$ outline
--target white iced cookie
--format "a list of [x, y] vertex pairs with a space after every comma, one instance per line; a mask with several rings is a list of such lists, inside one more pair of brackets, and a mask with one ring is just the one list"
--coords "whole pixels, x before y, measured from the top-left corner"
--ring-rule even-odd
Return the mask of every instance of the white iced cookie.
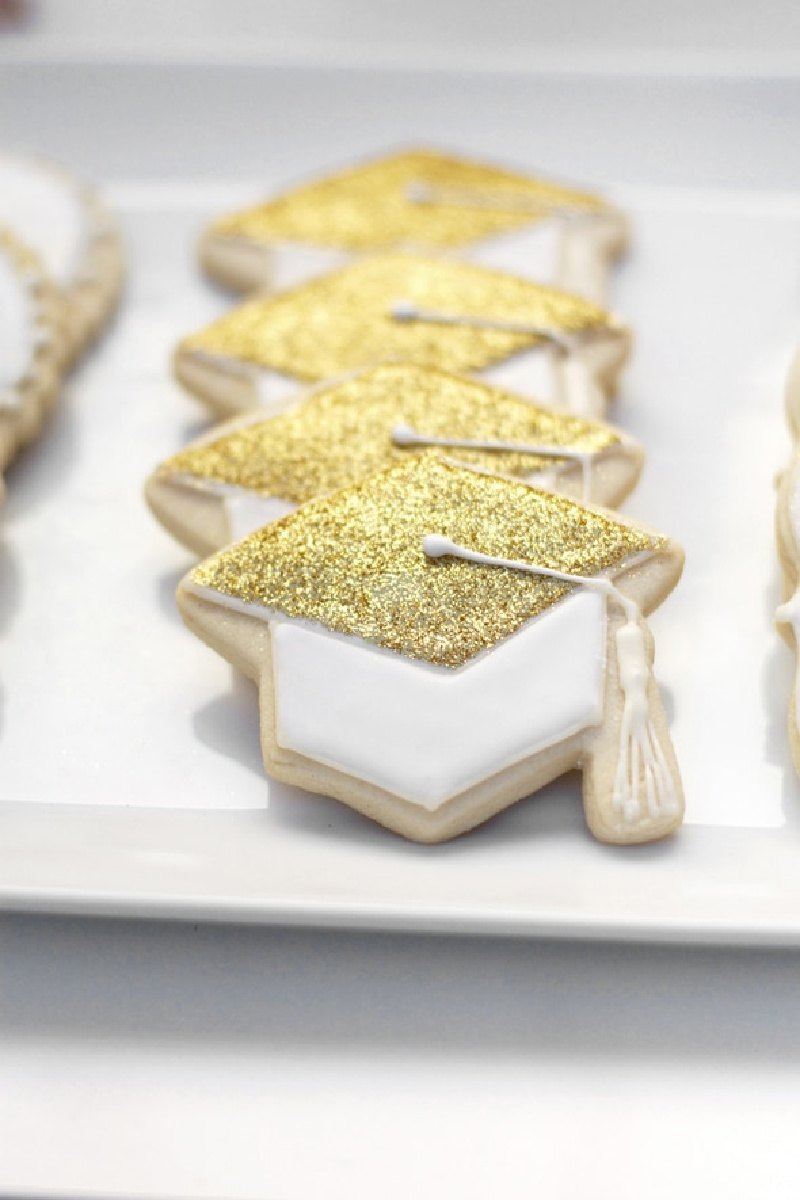
[[36, 436], [58, 393], [67, 352], [63, 298], [44, 270], [37, 255], [23, 245], [9, 232], [0, 230], [0, 468], [5, 467], [20, 447]]
[[584, 500], [615, 506], [630, 493], [640, 473], [644, 457], [642, 447], [628, 436], [602, 423], [534, 406], [517, 396], [432, 368], [389, 363], [295, 398], [280, 415], [250, 414], [213, 430], [158, 467], [145, 486], [148, 503], [166, 528], [189, 547], [206, 555], [311, 501], [412, 456], [427, 453], [533, 483]]
[[603, 308], [573, 295], [474, 264], [391, 253], [360, 261], [273, 297], [254, 297], [178, 346], [174, 363], [177, 377], [220, 416], [260, 407], [275, 411], [302, 384], [312, 384], [387, 361], [404, 361], [468, 375], [564, 411], [587, 416], [602, 416], [630, 347], [630, 331]]
[[790, 465], [779, 478], [776, 511], [776, 529], [778, 553], [782, 579], [783, 602], [776, 612], [776, 623], [780, 632], [796, 655], [796, 677], [790, 700], [788, 719], [788, 734], [791, 753], [796, 770], [800, 775], [800, 450], [797, 446], [800, 435], [800, 350], [791, 365], [787, 381], [785, 401], [787, 418], [796, 446], [794, 457]]
[[675, 543], [633, 522], [530, 486], [423, 455], [303, 507], [204, 562], [185, 578], [178, 590], [178, 604], [187, 627], [259, 684], [264, 762], [271, 775], [309, 790], [330, 795], [410, 839], [435, 843], [468, 830], [572, 768], [582, 768], [585, 814], [591, 831], [604, 842], [633, 843], [661, 838], [676, 829], [683, 815], [683, 792], [652, 667], [653, 644], [643, 618], [668, 594], [681, 573], [683, 554]]
[[412, 150], [396, 153], [316, 181], [213, 223], [201, 242], [201, 262], [210, 276], [238, 290], [267, 287], [274, 291], [293, 286], [366, 255], [395, 250], [460, 257], [603, 302], [610, 269], [626, 247], [629, 229], [622, 213], [596, 195], [514, 171], [427, 150]]
[[72, 355], [77, 354], [101, 329], [111, 315], [122, 285], [124, 273], [124, 254], [117, 224], [94, 190], [65, 171], [52, 165], [2, 152], [0, 156], [0, 225], [11, 229], [21, 241], [35, 250], [53, 280], [62, 290], [66, 298], [67, 334]]

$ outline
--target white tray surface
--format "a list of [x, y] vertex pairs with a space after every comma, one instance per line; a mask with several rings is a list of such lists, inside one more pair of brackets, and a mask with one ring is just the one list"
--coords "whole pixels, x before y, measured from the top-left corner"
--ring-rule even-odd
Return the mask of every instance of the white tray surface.
[[650, 447], [644, 478], [627, 511], [678, 538], [688, 551], [684, 581], [651, 622], [657, 639], [657, 673], [665, 694], [688, 800], [687, 828], [670, 844], [625, 852], [598, 847], [583, 830], [577, 775], [560, 781], [473, 835], [436, 849], [408, 845], [330, 801], [268, 782], [261, 767], [255, 690], [182, 629], [173, 604], [174, 585], [193, 560], [154, 523], [140, 497], [148, 470], [206, 425], [205, 413], [169, 379], [168, 358], [176, 340], [226, 309], [228, 299], [202, 282], [191, 259], [197, 233], [209, 216], [251, 197], [245, 183], [118, 183], [109, 193], [125, 221], [132, 263], [130, 291], [119, 321], [95, 356], [76, 372], [58, 415], [40, 443], [11, 469], [5, 517], [2, 696], [3, 800], [0, 816], [0, 881], [6, 905], [20, 908], [517, 933], [800, 942], [800, 790], [789, 765], [784, 724], [793, 661], [771, 625], [779, 593], [773, 534], [773, 477], [790, 453], [782, 415], [782, 382], [796, 334], [800, 196], [618, 188], [636, 218], [636, 251], [619, 278], [615, 306], [637, 325], [637, 350], [612, 417]]

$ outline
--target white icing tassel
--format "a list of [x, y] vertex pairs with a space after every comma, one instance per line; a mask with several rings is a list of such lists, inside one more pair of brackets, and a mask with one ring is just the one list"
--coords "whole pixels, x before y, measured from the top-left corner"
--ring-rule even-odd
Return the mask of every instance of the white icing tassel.
[[394, 321], [401, 323], [419, 322], [436, 325], [464, 327], [537, 337], [550, 343], [564, 353], [570, 353], [580, 344], [606, 331], [593, 328], [574, 331], [561, 330], [547, 326], [468, 314], [447, 312], [419, 307], [407, 298], [398, 298], [393, 304], [389, 314]]
[[639, 621], [638, 608], [629, 601], [625, 601], [626, 621], [615, 634], [620, 685], [623, 696], [623, 710], [620, 734], [620, 752], [613, 785], [613, 802], [615, 810], [629, 822], [636, 822], [643, 816], [642, 803], [645, 799], [647, 814], [653, 818], [677, 813], [679, 804], [672, 773], [664, 755], [651, 717], [647, 691], [652, 674], [645, 647], [644, 631]]
[[401, 447], [424, 446], [436, 446], [444, 448], [478, 450], [526, 454], [563, 461], [567, 460], [576, 461], [580, 466], [581, 472], [583, 500], [588, 501], [591, 489], [591, 452], [578, 451], [568, 447], [559, 447], [501, 441], [464, 439], [432, 436], [419, 432], [407, 424], [400, 424], [393, 427], [391, 437], [394, 444]]

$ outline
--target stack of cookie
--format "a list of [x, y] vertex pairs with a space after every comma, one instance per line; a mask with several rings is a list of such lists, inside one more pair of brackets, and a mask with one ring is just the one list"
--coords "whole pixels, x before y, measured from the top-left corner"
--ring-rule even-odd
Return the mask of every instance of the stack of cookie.
[[630, 348], [629, 329], [603, 306], [610, 267], [627, 244], [627, 221], [597, 196], [515, 173], [430, 152], [407, 152], [347, 171], [216, 223], [203, 238], [200, 257], [210, 275], [233, 287], [263, 289], [219, 321], [182, 341], [175, 354], [175, 374], [218, 416], [234, 417], [157, 468], [146, 487], [150, 506], [173, 535], [209, 558], [184, 579], [177, 596], [186, 625], [260, 684], [264, 762], [274, 777], [333, 796], [408, 838], [433, 842], [464, 832], [573, 767], [582, 767], [587, 824], [600, 840], [625, 844], [661, 838], [679, 826], [683, 812], [682, 788], [652, 667], [653, 641], [643, 619], [677, 583], [684, 556], [674, 541], [596, 505], [620, 503], [637, 481], [644, 454], [632, 439], [600, 421]]
[[0, 469], [4, 468], [22, 446], [36, 436], [57, 395], [63, 375], [102, 328], [114, 308], [123, 280], [123, 252], [117, 225], [94, 191], [62, 170], [3, 152], [0, 156], [0, 408]]

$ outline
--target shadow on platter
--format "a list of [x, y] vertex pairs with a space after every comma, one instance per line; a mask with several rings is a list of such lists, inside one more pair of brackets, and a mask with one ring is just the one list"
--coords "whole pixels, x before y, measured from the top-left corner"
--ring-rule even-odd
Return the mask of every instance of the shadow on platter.
[[239, 672], [231, 671], [231, 691], [212, 699], [196, 711], [193, 718], [194, 733], [204, 745], [215, 752], [233, 760], [257, 774], [264, 782], [264, 803], [266, 808], [268, 795], [268, 782], [263, 767], [260, 742], [258, 691], [255, 684]]
[[[770, 639], [770, 650], [765, 658], [761, 676], [761, 689], [765, 716], [763, 751], [765, 761], [780, 768], [782, 780], [781, 805], [787, 826], [796, 829], [800, 828], [800, 784], [793, 763], [789, 744], [788, 721], [789, 706], [795, 671], [795, 655], [775, 628]], [[774, 613], [782, 597], [776, 564], [775, 577], [765, 591], [765, 619], [768, 627], [774, 624]]]
[[426, 849], [391, 833], [359, 813], [329, 796], [312, 793], [267, 777], [261, 766], [265, 787], [266, 822], [305, 837], [328, 842], [346, 842], [350, 844], [362, 844], [378, 850], [383, 843], [414, 850]]
[[674, 724], [676, 705], [675, 707], [674, 691], [659, 681], [658, 687], [668, 727], [671, 729]]
[[270, 780], [267, 818], [270, 822], [303, 835], [324, 840], [368, 843], [375, 850], [386, 849], [393, 854], [413, 855], [421, 860], [440, 861], [444, 858], [479, 857], [484, 851], [510, 845], [577, 838], [585, 843], [592, 840], [585, 823], [581, 799], [579, 773], [573, 772], [548, 785], [534, 795], [522, 799], [480, 826], [449, 841], [433, 844], [423, 844], [411, 841], [379, 825], [334, 799]]
[[78, 419], [75, 409], [73, 392], [77, 385], [72, 379], [64, 385], [53, 412], [46, 419], [38, 435], [27, 445], [22, 448], [5, 470], [6, 492], [3, 514], [4, 521], [10, 524], [45, 502], [52, 502], [62, 490], [65, 483], [77, 466], [79, 455]]
[[[366, 844], [377, 850], [386, 847], [390, 853], [416, 856], [421, 860], [440, 861], [444, 858], [478, 857], [486, 850], [530, 844], [571, 841], [597, 845], [598, 853], [619, 854], [640, 861], [644, 856], [655, 858], [671, 851], [675, 838], [642, 846], [612, 847], [595, 842], [587, 827], [583, 810], [581, 773], [576, 770], [559, 777], [535, 793], [521, 799], [476, 828], [447, 841], [433, 844], [417, 843], [391, 831], [330, 796], [314, 793], [269, 777], [264, 768], [261, 749], [258, 692], [256, 684], [238, 671], [231, 671], [231, 691], [219, 695], [199, 708], [192, 719], [194, 733], [205, 747], [245, 767], [263, 781], [264, 823], [318, 841]], [[163, 581], [165, 594], [171, 580]]]
[[182, 565], [164, 574], [158, 579], [156, 588], [158, 605], [163, 614], [173, 623], [182, 629], [184, 628], [176, 603], [175, 594], [179, 583], [194, 564], [192, 560], [187, 559]]
[[203, 412], [198, 412], [197, 416], [185, 422], [181, 430], [180, 438], [176, 446], [174, 453], [206, 435], [211, 434], [218, 423], [211, 420], [208, 414]]
[[12, 626], [15, 614], [20, 605], [23, 591], [22, 583], [23, 577], [16, 555], [8, 544], [0, 539], [0, 633], [4, 633]]

